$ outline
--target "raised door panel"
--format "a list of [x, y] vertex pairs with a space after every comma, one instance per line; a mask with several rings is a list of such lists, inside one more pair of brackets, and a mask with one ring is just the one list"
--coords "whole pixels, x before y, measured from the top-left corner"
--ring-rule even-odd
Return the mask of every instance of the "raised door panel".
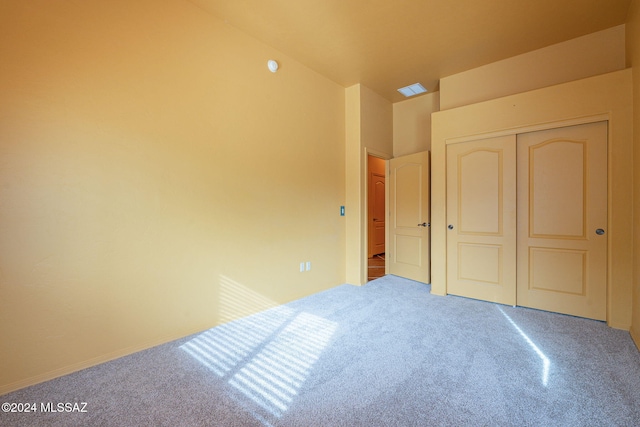
[[532, 237], [548, 238], [578, 238], [582, 240], [585, 236], [586, 192], [587, 184], [586, 179], [587, 141], [568, 140], [562, 139], [552, 140], [528, 147], [527, 152], [528, 156], [529, 186], [528, 190], [530, 201], [528, 213], [531, 233]]
[[457, 218], [461, 234], [502, 235], [501, 226], [503, 222], [501, 205], [503, 197], [503, 180], [500, 176], [503, 172], [503, 149], [490, 149], [484, 148], [478, 148], [459, 154], [457, 158], [457, 197], [458, 201]]
[[514, 305], [516, 290], [515, 251], [516, 242], [515, 181], [515, 135], [447, 145], [447, 292], [452, 294], [495, 302]]

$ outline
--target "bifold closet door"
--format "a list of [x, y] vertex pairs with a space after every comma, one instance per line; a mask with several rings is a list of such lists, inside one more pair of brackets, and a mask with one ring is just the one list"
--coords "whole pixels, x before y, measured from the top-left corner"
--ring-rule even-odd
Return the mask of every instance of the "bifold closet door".
[[516, 299], [516, 136], [512, 135], [476, 141], [447, 145], [447, 293], [505, 304], [515, 305]]
[[517, 305], [601, 320], [606, 320], [607, 210], [607, 121], [522, 134], [517, 136], [518, 178], [518, 224]]

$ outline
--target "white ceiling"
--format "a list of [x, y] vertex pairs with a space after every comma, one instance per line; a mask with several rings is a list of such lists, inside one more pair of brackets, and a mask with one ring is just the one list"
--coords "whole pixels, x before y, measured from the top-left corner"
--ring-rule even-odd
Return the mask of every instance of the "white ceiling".
[[533, 50], [625, 23], [631, 0], [189, 0], [206, 11], [275, 48], [345, 87], [361, 83], [393, 102], [405, 99], [396, 89], [419, 81], [430, 91], [437, 90], [440, 78]]

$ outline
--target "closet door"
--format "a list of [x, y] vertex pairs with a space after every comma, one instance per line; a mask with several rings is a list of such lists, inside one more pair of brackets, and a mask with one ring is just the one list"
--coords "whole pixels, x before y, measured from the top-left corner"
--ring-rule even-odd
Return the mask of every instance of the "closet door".
[[607, 122], [600, 122], [517, 135], [518, 154], [518, 276], [517, 305], [601, 320], [606, 320], [607, 209]]
[[506, 304], [515, 305], [516, 300], [516, 135], [507, 136], [449, 145], [447, 149], [447, 293]]

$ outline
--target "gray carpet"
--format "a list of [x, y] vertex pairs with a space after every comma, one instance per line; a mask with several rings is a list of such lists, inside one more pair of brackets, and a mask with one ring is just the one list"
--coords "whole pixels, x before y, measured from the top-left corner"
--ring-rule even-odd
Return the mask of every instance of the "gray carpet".
[[[611, 329], [601, 322], [453, 297], [430, 296], [429, 286], [387, 275], [362, 287], [345, 285], [165, 345], [0, 397], [0, 402], [35, 402], [39, 412], [22, 414], [0, 413], [1, 426], [476, 426], [640, 426], [640, 355], [627, 332]], [[40, 403], [87, 402], [86, 413], [41, 413]]]

